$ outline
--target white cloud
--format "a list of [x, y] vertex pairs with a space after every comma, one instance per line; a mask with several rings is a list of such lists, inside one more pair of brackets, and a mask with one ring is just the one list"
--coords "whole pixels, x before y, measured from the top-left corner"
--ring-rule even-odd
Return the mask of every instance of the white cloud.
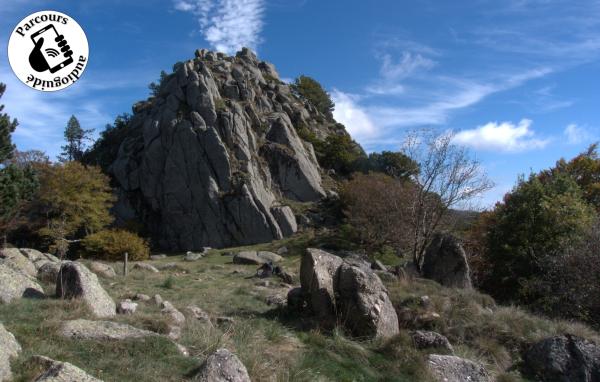
[[359, 140], [369, 138], [377, 133], [375, 126], [365, 111], [357, 105], [355, 96], [334, 89], [331, 96], [335, 104], [335, 108], [333, 112], [334, 118], [339, 122], [345, 125], [352, 137]]
[[394, 62], [390, 54], [384, 54], [382, 60], [381, 75], [387, 79], [402, 79], [409, 76], [418, 70], [422, 69], [426, 70], [432, 68], [435, 64], [434, 60], [429, 59], [418, 53], [415, 54], [404, 50], [398, 62]]
[[566, 137], [569, 144], [578, 144], [590, 139], [591, 135], [585, 127], [572, 123], [567, 126], [563, 132], [565, 137]]
[[508, 152], [515, 152], [539, 148], [543, 148], [550, 141], [542, 139], [538, 139], [534, 137], [535, 133], [531, 130], [532, 120], [524, 119], [517, 124], [506, 122], [499, 123], [495, 122], [490, 122], [474, 129], [461, 131], [455, 135], [454, 140], [456, 143], [483, 150], [492, 150]]
[[195, 5], [194, 4], [183, 0], [179, 0], [174, 2], [174, 6], [176, 10], [187, 12], [187, 11], [191, 11], [195, 9]]
[[233, 54], [244, 46], [255, 50], [260, 42], [260, 34], [262, 30], [265, 5], [264, 0], [174, 0], [174, 7], [178, 10], [193, 13], [197, 18], [204, 38], [215, 50], [229, 54]]

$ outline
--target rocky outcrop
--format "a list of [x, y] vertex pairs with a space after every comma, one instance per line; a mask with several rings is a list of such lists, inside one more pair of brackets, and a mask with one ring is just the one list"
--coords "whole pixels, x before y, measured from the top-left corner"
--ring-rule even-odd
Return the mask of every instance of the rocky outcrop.
[[119, 198], [115, 211], [122, 221], [135, 218], [143, 222], [161, 248], [173, 250], [197, 250], [205, 246], [218, 248], [268, 242], [292, 234], [297, 228], [296, 219], [285, 201], [289, 199], [302, 202], [317, 201], [325, 195], [319, 168], [312, 145], [300, 138], [297, 129], [303, 129], [322, 139], [331, 134], [347, 134], [342, 126], [317, 111], [312, 105], [293, 94], [289, 85], [282, 82], [270, 64], [259, 61], [253, 53], [245, 49], [233, 58], [200, 50], [194, 59], [176, 64], [173, 73], [165, 78], [155, 96], [134, 106], [134, 114], [111, 170], [120, 187]]
[[386, 289], [377, 275], [369, 269], [365, 270], [349, 264], [342, 264], [338, 271], [336, 290], [338, 297], [338, 310], [343, 318], [345, 325], [356, 337], [391, 337], [399, 332], [398, 317], [390, 300]]
[[222, 348], [211, 354], [201, 366], [199, 371], [193, 380], [200, 382], [249, 382], [251, 381], [246, 368], [236, 355], [235, 355], [226, 349]]
[[302, 259], [300, 272], [301, 290], [293, 290], [288, 293], [288, 306], [294, 310], [302, 310], [305, 301], [310, 311], [327, 324], [335, 320], [342, 321], [352, 334], [359, 337], [391, 337], [399, 332], [398, 317], [383, 283], [370, 267], [368, 263], [364, 264], [351, 256], [344, 259], [319, 249], [308, 248]]
[[61, 362], [42, 356], [35, 356], [33, 360], [35, 364], [40, 365], [45, 371], [33, 381], [37, 382], [102, 382], [102, 381], [91, 376], [79, 368], [67, 362]]
[[433, 354], [428, 356], [427, 367], [434, 381], [443, 382], [463, 382], [467, 381], [472, 382], [491, 382], [492, 380], [485, 368], [481, 365], [472, 361], [454, 356], [446, 355], [435, 355]]
[[59, 272], [56, 285], [56, 294], [58, 298], [76, 299], [80, 299], [84, 301], [93, 314], [99, 317], [113, 317], [116, 313], [116, 305], [112, 299], [100, 284], [96, 275], [89, 270], [82, 264], [78, 262], [64, 262]]
[[600, 346], [593, 343], [582, 338], [570, 335], [564, 335], [545, 339], [531, 346], [525, 353], [523, 357], [525, 365], [525, 372], [533, 379], [545, 382], [593, 382], [600, 381]]
[[44, 296], [43, 288], [38, 284], [36, 280], [26, 274], [19, 271], [12, 266], [0, 261], [0, 303], [7, 304], [18, 298], [38, 298]]
[[424, 257], [422, 269], [423, 277], [434, 280], [445, 286], [459, 288], [472, 288], [469, 268], [465, 252], [457, 238], [451, 235], [440, 234], [436, 234], [427, 249]]
[[15, 338], [14, 335], [6, 330], [2, 323], [0, 323], [0, 381], [6, 381], [11, 380], [12, 376], [10, 365], [11, 358], [16, 358], [22, 349], [20, 345]]

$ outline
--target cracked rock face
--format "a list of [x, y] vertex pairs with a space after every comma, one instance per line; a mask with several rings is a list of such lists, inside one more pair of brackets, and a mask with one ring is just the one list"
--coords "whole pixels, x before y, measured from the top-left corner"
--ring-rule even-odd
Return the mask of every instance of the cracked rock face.
[[123, 220], [135, 218], [141, 220], [161, 247], [170, 250], [194, 251], [206, 246], [217, 248], [266, 242], [292, 234], [297, 228], [295, 216], [286, 204], [288, 200], [304, 202], [316, 201], [326, 195], [312, 145], [299, 137], [297, 130], [303, 128], [321, 138], [333, 133], [346, 134], [341, 126], [326, 118], [313, 107], [293, 94], [289, 86], [281, 81], [272, 65], [258, 60], [251, 51], [244, 49], [234, 57], [197, 50], [195, 59], [174, 65], [175, 71], [164, 80], [157, 95], [134, 106], [134, 115], [128, 127], [128, 136], [121, 144], [118, 156], [110, 169], [120, 185], [120, 199], [114, 211]]

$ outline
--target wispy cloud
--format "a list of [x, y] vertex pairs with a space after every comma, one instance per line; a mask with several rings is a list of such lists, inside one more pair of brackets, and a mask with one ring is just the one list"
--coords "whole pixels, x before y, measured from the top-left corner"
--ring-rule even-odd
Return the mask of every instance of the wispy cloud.
[[348, 130], [353, 137], [358, 140], [367, 139], [376, 134], [375, 126], [369, 117], [366, 111], [356, 104], [356, 96], [342, 92], [336, 89], [334, 89], [331, 96], [335, 104], [335, 108], [333, 112], [334, 118], [339, 122], [345, 125]]
[[509, 122], [490, 122], [486, 124], [470, 130], [464, 130], [457, 133], [453, 139], [456, 143], [474, 148], [480, 150], [490, 150], [506, 152], [515, 152], [543, 148], [549, 143], [549, 139], [541, 139], [535, 138], [535, 132], [531, 129], [532, 121], [527, 119], [523, 119], [517, 124]]
[[173, 4], [176, 10], [192, 13], [197, 17], [203, 37], [215, 50], [229, 54], [233, 54], [242, 47], [248, 47], [255, 50], [261, 41], [261, 35], [265, 6], [265, 0], [174, 0]]
[[395, 62], [390, 54], [384, 54], [382, 58], [381, 75], [388, 80], [404, 79], [420, 69], [431, 69], [435, 64], [436, 62], [418, 53], [412, 53], [407, 51], [403, 51], [398, 61]]
[[593, 138], [588, 128], [579, 125], [574, 123], [570, 123], [564, 130], [563, 133], [568, 143], [573, 145], [583, 143]]

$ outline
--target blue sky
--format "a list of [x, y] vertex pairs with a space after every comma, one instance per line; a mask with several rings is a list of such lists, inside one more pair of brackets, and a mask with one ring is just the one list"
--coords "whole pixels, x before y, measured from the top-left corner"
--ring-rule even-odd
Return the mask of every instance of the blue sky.
[[[206, 47], [232, 53], [243, 44], [256, 50], [261, 58], [274, 63], [283, 79], [305, 74], [318, 79], [331, 93], [336, 103], [335, 116], [368, 151], [399, 150], [406, 130], [425, 128], [456, 132], [456, 142], [468, 146], [497, 186], [484, 197], [483, 205], [490, 205], [514, 185], [517, 175], [550, 166], [561, 157], [572, 157], [600, 137], [600, 29], [600, 1], [526, 0], [405, 1], [389, 0], [360, 1], [348, 0], [59, 0], [0, 0], [0, 80], [9, 86], [2, 100], [8, 113], [21, 121], [13, 138], [19, 149], [43, 149], [53, 157], [60, 151], [62, 132], [70, 115], [75, 114], [85, 127], [99, 131], [117, 115], [131, 110], [131, 104], [148, 96], [147, 85], [176, 62], [193, 57], [194, 49]], [[46, 9], [61, 11], [74, 17], [86, 31], [90, 48], [90, 60], [83, 78], [69, 89], [54, 93], [39, 93], [20, 84], [8, 66], [6, 47], [11, 30], [27, 14]]]

